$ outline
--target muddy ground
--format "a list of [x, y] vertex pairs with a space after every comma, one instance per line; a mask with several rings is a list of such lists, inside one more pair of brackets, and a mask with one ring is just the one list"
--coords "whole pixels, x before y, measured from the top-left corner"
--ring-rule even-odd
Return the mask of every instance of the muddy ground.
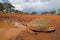
[[[18, 14], [13, 16], [14, 18], [18, 18], [18, 20], [15, 21], [12, 21], [10, 20], [11, 23], [17, 22], [20, 23], [18, 27], [11, 26], [11, 27], [9, 26], [9, 27], [2, 27], [0, 28], [0, 40], [13, 40], [14, 39], [14, 40], [18, 40], [19, 39], [19, 40], [60, 40], [60, 15], [19, 15]], [[55, 32], [51, 32], [51, 33], [38, 32], [38, 34], [37, 35], [32, 35], [32, 34], [30, 34], [29, 32], [28, 33], [26, 28], [27, 26], [23, 25], [22, 23], [29, 22], [32, 20], [36, 18], [45, 18], [45, 19], [49, 19], [51, 22], [52, 25], [54, 25], [56, 27], [56, 31]], [[12, 17], [11, 14], [8, 14], [8, 17]], [[3, 17], [6, 17], [6, 14], [3, 14]], [[17, 36], [21, 36], [18, 38]], [[2, 16], [1, 16], [2, 14], [0, 15], [1, 18]], [[20, 38], [20, 39], [19, 38]]]

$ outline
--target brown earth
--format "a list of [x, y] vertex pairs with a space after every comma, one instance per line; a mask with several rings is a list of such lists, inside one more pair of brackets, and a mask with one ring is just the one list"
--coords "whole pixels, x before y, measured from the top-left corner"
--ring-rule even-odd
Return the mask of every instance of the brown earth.
[[0, 17], [14, 17], [20, 19], [20, 21], [24, 21], [24, 22], [28, 21], [28, 22], [32, 20], [32, 19], [39, 18], [43, 18], [48, 19], [52, 22], [50, 23], [56, 27], [56, 31], [54, 32], [48, 33], [38, 32], [38, 34], [37, 35], [33, 35], [27, 32], [26, 28], [27, 27], [21, 24], [20, 25], [18, 28], [11, 28], [13, 27], [9, 28], [7, 28], [3, 27], [5, 28], [0, 28], [0, 40], [10, 40], [8, 39], [13, 38], [17, 36], [17, 35], [21, 35], [24, 39], [25, 40], [60, 40], [60, 15], [55, 15], [57, 14], [51, 15], [22, 15], [16, 14], [18, 15], [14, 14], [0, 14]]

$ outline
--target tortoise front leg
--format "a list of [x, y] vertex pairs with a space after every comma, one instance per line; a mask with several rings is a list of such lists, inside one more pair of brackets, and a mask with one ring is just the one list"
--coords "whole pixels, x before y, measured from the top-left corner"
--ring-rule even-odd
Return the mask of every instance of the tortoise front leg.
[[37, 35], [37, 32], [32, 31], [31, 29], [27, 28], [27, 32], [33, 35]]

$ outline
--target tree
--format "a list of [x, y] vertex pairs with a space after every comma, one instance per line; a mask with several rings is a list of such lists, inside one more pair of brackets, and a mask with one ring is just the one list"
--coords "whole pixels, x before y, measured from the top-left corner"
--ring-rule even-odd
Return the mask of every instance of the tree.
[[58, 10], [58, 14], [60, 15], [60, 7]]
[[3, 11], [4, 9], [3, 3], [0, 2], [0, 11]]
[[55, 10], [51, 10], [50, 13], [51, 14], [55, 14], [57, 12]]
[[4, 2], [4, 7], [7, 12], [11, 12], [13, 8], [16, 8], [10, 3], [6, 2], [5, 4]]
[[20, 11], [18, 10], [14, 10], [15, 13], [18, 13]]
[[14, 10], [14, 12], [20, 14], [24, 14], [24, 12], [19, 10]]
[[34, 15], [38, 13], [37, 12], [34, 11], [30, 14]]
[[31, 14], [29, 12], [25, 12], [24, 14]]
[[43, 15], [48, 14], [49, 14], [49, 12], [43, 12], [40, 14], [45, 14]]

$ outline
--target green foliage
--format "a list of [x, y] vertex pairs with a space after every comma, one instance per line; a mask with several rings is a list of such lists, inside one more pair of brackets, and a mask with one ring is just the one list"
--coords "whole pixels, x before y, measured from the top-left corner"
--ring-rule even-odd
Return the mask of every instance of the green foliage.
[[11, 7], [15, 8], [14, 7], [11, 3], [6, 2], [5, 4], [4, 2], [4, 7], [7, 8], [13, 8]]
[[24, 14], [31, 14], [28, 12], [24, 12]]
[[4, 2], [4, 7], [7, 12], [11, 12], [13, 8], [16, 8], [10, 3], [6, 2], [5, 4]]
[[58, 15], [60, 15], [60, 7], [58, 10]]
[[55, 14], [57, 12], [55, 10], [51, 10], [50, 13], [51, 14]]
[[49, 12], [43, 12], [40, 14], [49, 14]]
[[19, 14], [24, 14], [24, 12], [22, 11], [18, 11]]
[[1, 3], [0, 1], [0, 11], [4, 12], [13, 11], [11, 10], [15, 7], [10, 3], [6, 2], [7, 3]]
[[56, 11], [54, 10], [49, 11], [51, 12], [43, 12], [40, 14], [56, 14]]
[[29, 12], [25, 12], [17, 10], [15, 12], [19, 13], [20, 14], [31, 14]]
[[[1, 3], [0, 1], [0, 13], [1, 11], [4, 12], [11, 12], [13, 9], [15, 13], [24, 14], [30, 14], [29, 12], [25, 12], [17, 10], [14, 10], [15, 7], [10, 3], [6, 2], [7, 3]], [[54, 10], [49, 11], [51, 12], [43, 12], [40, 14], [55, 14], [57, 12]], [[34, 10], [31, 14], [32, 15], [36, 15], [39, 14], [35, 11]], [[58, 13], [60, 16], [60, 7], [58, 10], [59, 13]]]
[[59, 14], [60, 12], [60, 7], [58, 10]]
[[37, 12], [34, 11], [30, 14], [34, 15], [38, 13]]
[[0, 2], [0, 11], [3, 11], [4, 8], [3, 3]]
[[20, 12], [18, 10], [14, 10], [15, 14], [16, 13]]

